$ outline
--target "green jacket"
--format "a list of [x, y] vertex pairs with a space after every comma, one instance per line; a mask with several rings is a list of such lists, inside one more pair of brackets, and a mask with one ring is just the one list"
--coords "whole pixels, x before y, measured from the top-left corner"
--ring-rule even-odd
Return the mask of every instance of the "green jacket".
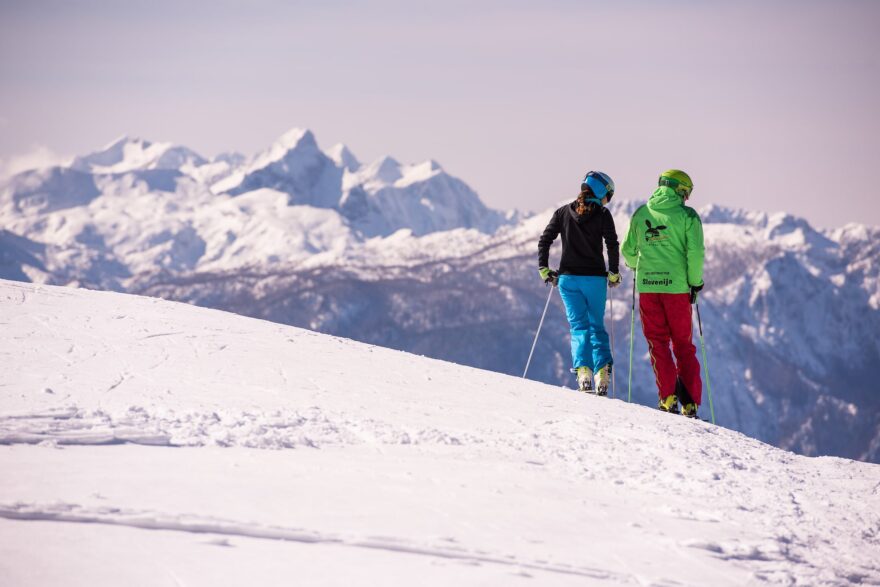
[[646, 204], [640, 207], [634, 214], [621, 248], [626, 264], [631, 268], [637, 268], [638, 288], [639, 293], [688, 293], [690, 286], [703, 285], [704, 246], [702, 224], [697, 212], [684, 204], [683, 199], [668, 186], [661, 186], [653, 194]]

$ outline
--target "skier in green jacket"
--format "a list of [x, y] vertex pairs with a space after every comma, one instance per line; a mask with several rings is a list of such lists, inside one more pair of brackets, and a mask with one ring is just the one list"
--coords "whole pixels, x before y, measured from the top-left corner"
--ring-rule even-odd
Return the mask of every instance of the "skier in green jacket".
[[641, 206], [632, 217], [621, 251], [626, 264], [636, 272], [640, 315], [644, 334], [647, 340], [659, 395], [659, 409], [678, 414], [681, 401], [681, 414], [695, 418], [701, 401], [702, 381], [692, 337], [692, 305], [703, 285], [704, 242], [700, 217], [694, 209], [685, 205], [693, 189], [692, 180], [684, 171], [668, 170], [661, 174], [658, 187], [645, 205]]

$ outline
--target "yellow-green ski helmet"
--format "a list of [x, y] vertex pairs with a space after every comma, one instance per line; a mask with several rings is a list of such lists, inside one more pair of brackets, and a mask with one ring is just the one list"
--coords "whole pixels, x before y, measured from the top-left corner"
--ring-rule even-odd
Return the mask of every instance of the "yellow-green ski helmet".
[[677, 194], [684, 198], [688, 198], [693, 189], [693, 183], [689, 175], [683, 171], [675, 169], [670, 169], [662, 173], [659, 178], [658, 185], [671, 187]]

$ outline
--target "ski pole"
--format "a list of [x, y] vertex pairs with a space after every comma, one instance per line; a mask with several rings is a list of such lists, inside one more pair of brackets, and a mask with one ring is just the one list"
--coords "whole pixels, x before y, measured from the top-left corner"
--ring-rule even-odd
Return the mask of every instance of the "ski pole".
[[715, 424], [714, 408], [713, 406], [710, 381], [703, 334], [698, 301], [698, 296], [695, 299], [695, 305], [698, 321], [701, 351], [705, 373], [706, 383], [709, 399], [711, 416], [713, 425]]
[[[609, 294], [610, 312], [611, 316], [610, 321], [611, 349], [612, 361], [615, 354], [614, 333], [614, 322], [613, 299], [613, 289], [609, 288]], [[611, 372], [612, 378], [612, 398], [615, 398], [615, 392], [616, 388], [615, 379], [615, 371], [612, 364]]]
[[551, 285], [550, 291], [546, 301], [539, 325], [535, 336], [523, 374], [523, 378], [525, 378], [531, 361], [532, 357], [543, 323], [552, 295], [555, 286]]
[[635, 305], [636, 283], [640, 258], [639, 256], [633, 276], [632, 297], [631, 328], [630, 337], [629, 368], [628, 397], [627, 401], [631, 403], [631, 394], [632, 388], [631, 384], [632, 380], [632, 366], [634, 337], [634, 321]]

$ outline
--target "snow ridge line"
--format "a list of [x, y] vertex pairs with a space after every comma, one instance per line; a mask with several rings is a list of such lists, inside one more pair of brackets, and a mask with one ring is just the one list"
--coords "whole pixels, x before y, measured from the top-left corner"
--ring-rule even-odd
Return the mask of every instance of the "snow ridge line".
[[266, 525], [192, 515], [176, 515], [144, 510], [128, 510], [117, 508], [87, 508], [74, 504], [63, 503], [44, 506], [22, 503], [0, 504], [0, 518], [19, 521], [44, 521], [111, 525], [150, 530], [173, 531], [314, 544], [328, 544], [458, 560], [474, 563], [488, 563], [541, 571], [615, 581], [624, 584], [638, 585], [638, 581], [630, 575], [599, 569], [542, 561], [522, 561], [513, 556], [477, 550], [411, 543], [403, 539], [368, 537], [346, 537], [298, 528]]
[[178, 447], [220, 446], [266, 449], [318, 448], [325, 446], [372, 444], [405, 445], [458, 445], [483, 443], [482, 439], [468, 434], [455, 434], [432, 428], [409, 430], [371, 419], [358, 419], [339, 414], [330, 414], [315, 406], [302, 411], [190, 411], [178, 413], [167, 409], [152, 411], [136, 405], [125, 410], [110, 412], [100, 409], [92, 410], [70, 407], [34, 413], [0, 415], [0, 444], [99, 445], [126, 444]]

